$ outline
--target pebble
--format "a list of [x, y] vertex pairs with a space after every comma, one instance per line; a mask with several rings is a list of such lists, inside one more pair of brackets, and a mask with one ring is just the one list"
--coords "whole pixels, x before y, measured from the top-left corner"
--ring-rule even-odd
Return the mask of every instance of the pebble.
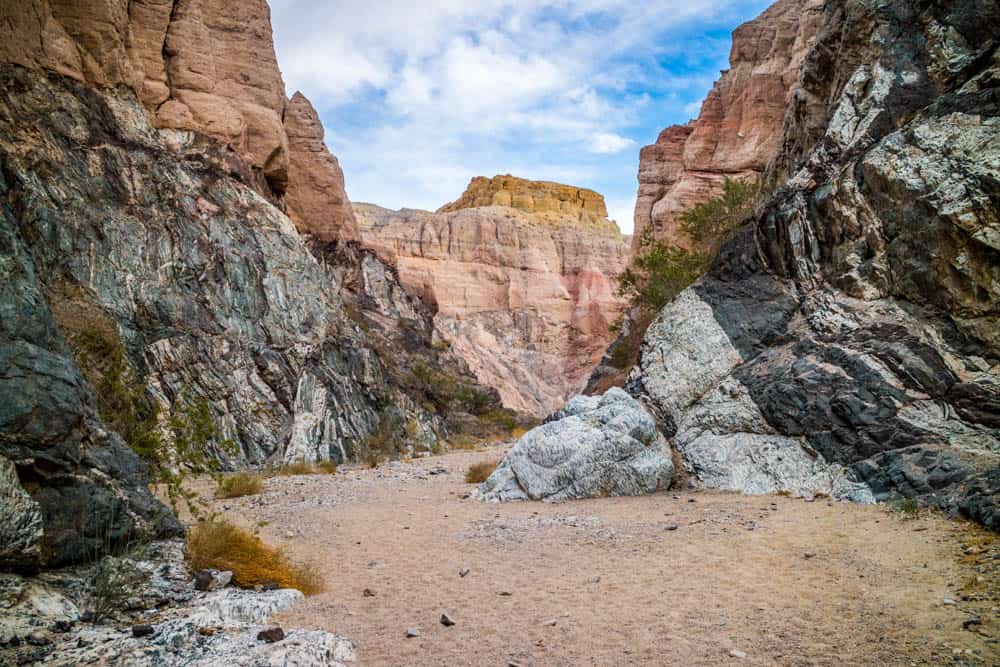
[[666, 532], [667, 531], [675, 531], [679, 528], [678, 524], [670, 524], [665, 527]]
[[376, 593], [373, 589], [369, 588], [365, 588], [363, 591], [363, 597], [375, 597]]
[[454, 626], [457, 622], [446, 612], [440, 616], [440, 622], [443, 626], [447, 627]]
[[744, 652], [739, 650], [733, 649], [729, 651], [729, 656], [734, 658], [741, 659], [745, 659], [748, 655]]
[[500, 596], [511, 596], [512, 594], [511, 592], [507, 591], [501, 591], [497, 594]]
[[803, 554], [805, 559], [811, 559], [815, 557], [817, 553], [813, 552], [806, 552]]
[[257, 639], [269, 643], [279, 642], [285, 638], [285, 633], [281, 627], [271, 627], [260, 631], [257, 636]]
[[459, 571], [459, 576], [463, 578], [467, 576], [470, 572], [470, 569], [466, 568], [464, 568]]
[[410, 628], [406, 630], [406, 638], [415, 638], [420, 636], [420, 631], [416, 628]]
[[952, 606], [956, 605], [956, 601], [950, 598], [944, 598], [942, 601], [943, 604], [947, 606]]
[[144, 624], [137, 624], [132, 626], [132, 633], [134, 637], [143, 637], [152, 635], [156, 632], [152, 625]]
[[557, 625], [557, 620], [555, 619], [550, 619], [545, 621], [541, 624], [544, 626], [548, 626], [553, 627]]

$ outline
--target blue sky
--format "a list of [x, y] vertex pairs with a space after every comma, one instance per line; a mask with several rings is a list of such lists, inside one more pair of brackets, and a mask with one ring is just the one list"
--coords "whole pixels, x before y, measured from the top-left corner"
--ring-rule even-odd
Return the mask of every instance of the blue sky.
[[610, 213], [626, 232], [631, 232], [639, 148], [653, 142], [662, 128], [694, 118], [705, 95], [728, 62], [731, 29], [759, 14], [770, 2], [745, 0], [689, 0], [683, 4], [654, 0], [439, 0], [433, 3], [392, 0], [271, 0], [276, 47], [289, 95], [300, 89], [319, 110], [326, 132], [326, 143], [341, 161], [350, 199], [388, 206], [434, 209], [458, 197], [472, 176], [505, 173], [593, 188], [606, 196]]

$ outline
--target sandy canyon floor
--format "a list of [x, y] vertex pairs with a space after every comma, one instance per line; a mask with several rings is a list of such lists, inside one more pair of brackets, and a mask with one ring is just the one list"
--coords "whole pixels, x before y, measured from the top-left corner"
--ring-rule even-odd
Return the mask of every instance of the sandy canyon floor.
[[[366, 665], [851, 665], [1000, 664], [1000, 542], [990, 533], [934, 515], [911, 516], [885, 509], [774, 496], [748, 497], [725, 493], [687, 492], [553, 504], [485, 504], [469, 498], [463, 475], [470, 463], [500, 458], [502, 448], [391, 464], [378, 469], [346, 468], [333, 475], [273, 478], [262, 495], [214, 503], [227, 520], [258, 527], [265, 540], [285, 546], [296, 559], [321, 565], [329, 588], [273, 620], [285, 626], [323, 629], [341, 634], [357, 642], [359, 663]], [[445, 628], [439, 620], [447, 612], [457, 624]], [[407, 638], [408, 629], [418, 629], [419, 637]]]

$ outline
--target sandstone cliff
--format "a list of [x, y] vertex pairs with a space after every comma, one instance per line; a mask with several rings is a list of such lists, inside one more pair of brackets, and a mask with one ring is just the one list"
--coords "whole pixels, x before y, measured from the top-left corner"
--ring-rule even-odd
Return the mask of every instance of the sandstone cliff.
[[567, 186], [500, 176], [493, 179], [475, 178], [462, 198], [435, 213], [412, 210], [391, 211], [367, 204], [355, 204], [363, 242], [396, 267], [405, 288], [436, 308], [435, 325], [442, 336], [467, 363], [482, 383], [497, 388], [506, 406], [543, 417], [578, 390], [610, 340], [609, 327], [622, 313], [622, 304], [615, 292], [615, 276], [625, 267], [629, 254], [627, 244], [614, 224], [607, 220], [603, 198], [596, 193]]
[[946, 4], [842, 0], [824, 4], [815, 42], [804, 59], [767, 176], [782, 187], [720, 252], [709, 274], [664, 308], [649, 328], [627, 389], [655, 411], [695, 485], [754, 493], [785, 490], [809, 494], [820, 492], [856, 500], [910, 498], [1000, 530], [1000, 95], [999, 4], [964, 0]]
[[266, 1], [224, 2], [218, 0], [30, 0], [0, 5], [0, 61], [53, 71], [93, 86], [106, 87], [123, 84], [135, 90], [154, 127], [178, 131], [170, 143], [191, 148], [200, 144], [196, 133], [228, 147], [237, 159], [220, 156], [221, 166], [236, 172], [246, 168], [256, 189], [279, 205], [285, 202], [298, 229], [324, 240], [356, 240], [356, 226], [344, 192], [343, 175], [322, 142], [323, 134], [313, 109], [300, 93], [288, 101], [273, 47], [269, 8]]
[[785, 110], [799, 76], [801, 64], [817, 34], [822, 0], [780, 0], [758, 17], [733, 31], [730, 65], [705, 99], [698, 118], [685, 125], [665, 128], [654, 144], [641, 149], [638, 177], [639, 185], [634, 222], [634, 244], [645, 228], [652, 228], [654, 236], [688, 248], [690, 241], [680, 228], [678, 216], [693, 206], [719, 194], [725, 178], [758, 179], [777, 151]]

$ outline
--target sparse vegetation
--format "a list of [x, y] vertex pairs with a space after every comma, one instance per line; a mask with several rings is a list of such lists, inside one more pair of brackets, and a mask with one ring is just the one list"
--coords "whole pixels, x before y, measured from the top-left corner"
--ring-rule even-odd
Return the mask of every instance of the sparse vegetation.
[[297, 461], [272, 468], [267, 471], [267, 476], [287, 476], [310, 475], [335, 474], [337, 471], [337, 464], [331, 461], [308, 462], [302, 461]]
[[378, 427], [363, 441], [358, 458], [370, 468], [376, 468], [400, 453], [403, 431], [402, 421], [399, 415], [393, 411], [382, 412]]
[[921, 508], [919, 501], [917, 499], [904, 496], [900, 494], [895, 494], [885, 503], [890, 511], [903, 515], [906, 518], [913, 518], [917, 516]]
[[486, 461], [470, 465], [465, 475], [465, 482], [472, 484], [478, 484], [486, 480], [495, 470], [499, 464], [499, 461]]
[[321, 574], [313, 567], [296, 565], [279, 549], [267, 545], [256, 535], [229, 523], [218, 521], [206, 521], [195, 524], [189, 531], [186, 549], [188, 562], [191, 570], [216, 569], [233, 571], [233, 584], [246, 588], [272, 583], [282, 588], [295, 588], [307, 595], [321, 593], [325, 587]]
[[258, 475], [250, 473], [234, 473], [221, 476], [217, 479], [216, 497], [221, 499], [234, 498], [259, 494], [263, 486], [263, 479]]

